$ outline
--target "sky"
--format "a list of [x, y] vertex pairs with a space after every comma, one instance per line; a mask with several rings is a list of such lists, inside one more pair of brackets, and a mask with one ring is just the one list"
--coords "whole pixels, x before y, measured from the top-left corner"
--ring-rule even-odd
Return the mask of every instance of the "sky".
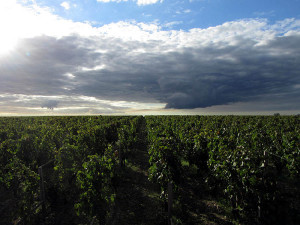
[[151, 0], [0, 0], [0, 115], [113, 115], [185, 114], [189, 115], [234, 114], [300, 114], [300, 0]]

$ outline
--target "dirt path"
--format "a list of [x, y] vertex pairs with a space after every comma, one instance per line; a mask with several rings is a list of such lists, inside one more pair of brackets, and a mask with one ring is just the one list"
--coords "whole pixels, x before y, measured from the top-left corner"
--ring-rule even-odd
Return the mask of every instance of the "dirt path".
[[[138, 224], [139, 225], [154, 225], [167, 224], [167, 212], [165, 208], [165, 203], [159, 198], [160, 194], [160, 190], [158, 185], [154, 184], [148, 180], [149, 157], [147, 151], [147, 136], [145, 119], [138, 135], [138, 144], [136, 148], [132, 149], [125, 167], [119, 174], [116, 193], [117, 195], [115, 205], [116, 206], [109, 224], [115, 225], [119, 224], [130, 225]], [[226, 218], [226, 214], [222, 206], [216, 201], [207, 197], [202, 185], [197, 182], [193, 179], [190, 179], [181, 185], [179, 192], [175, 195], [174, 214], [173, 220], [174, 224], [203, 224], [216, 225], [218, 224], [227, 225], [233, 224]]]
[[187, 179], [185, 183], [181, 185], [181, 186], [177, 194], [177, 198], [181, 199], [179, 206], [177, 206], [177, 210], [174, 210], [177, 218], [184, 224], [199, 225], [197, 224], [214, 225], [233, 225], [226, 215], [228, 214], [223, 206], [215, 199], [209, 196], [207, 191], [204, 185], [192, 179]]
[[118, 180], [117, 191], [116, 206], [113, 218], [111, 224], [131, 224], [129, 225], [137, 224], [142, 225], [165, 224], [166, 213], [164, 212], [163, 205], [159, 198], [159, 187], [148, 180], [148, 168], [149, 168], [147, 148], [147, 137], [145, 120], [138, 135], [139, 140], [137, 148], [132, 150], [125, 167], [121, 172]]

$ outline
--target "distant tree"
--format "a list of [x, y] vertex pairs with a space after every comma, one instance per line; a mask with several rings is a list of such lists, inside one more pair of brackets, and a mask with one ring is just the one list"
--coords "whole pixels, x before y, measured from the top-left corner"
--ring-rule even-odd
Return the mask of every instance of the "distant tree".
[[280, 116], [280, 113], [274, 113], [274, 116]]

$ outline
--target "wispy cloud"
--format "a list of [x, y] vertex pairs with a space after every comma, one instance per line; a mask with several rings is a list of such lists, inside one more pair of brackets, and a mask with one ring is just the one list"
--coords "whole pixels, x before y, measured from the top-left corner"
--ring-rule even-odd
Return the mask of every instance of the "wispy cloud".
[[164, 1], [162, 0], [137, 0], [137, 4], [140, 5], [148, 5], [152, 4], [161, 3]]
[[183, 23], [183, 21], [171, 21], [173, 22], [168, 22], [163, 25], [163, 27], [172, 28], [175, 26]]
[[190, 9], [180, 9], [182, 10], [178, 10], [177, 9], [176, 14], [187, 14], [192, 12], [192, 10]]
[[62, 2], [60, 5], [66, 10], [69, 10], [70, 8], [70, 4], [69, 3], [65, 1], [66, 2]]
[[[139, 6], [148, 5], [155, 4], [160, 2], [161, 3], [164, 1], [162, 0], [132, 0], [135, 1]], [[122, 2], [126, 2], [129, 0], [98, 0], [96, 1], [105, 3], [114, 2], [119, 3]]]
[[269, 11], [264, 11], [260, 12], [258, 11], [253, 13], [254, 16], [259, 17], [274, 16], [275, 15], [275, 11], [273, 10]]
[[195, 2], [199, 2], [210, 1], [208, 0], [189, 0], [190, 3]]
[[97, 2], [109, 3], [110, 2], [118, 2], [116, 3], [122, 2], [126, 2], [129, 0], [97, 0]]

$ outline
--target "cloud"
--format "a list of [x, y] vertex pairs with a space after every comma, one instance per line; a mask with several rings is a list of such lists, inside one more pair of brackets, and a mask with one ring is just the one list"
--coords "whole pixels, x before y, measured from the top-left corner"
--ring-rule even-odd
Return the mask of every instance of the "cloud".
[[120, 3], [121, 2], [126, 2], [129, 0], [97, 0], [97, 2], [101, 2], [105, 3], [114, 2]]
[[201, 2], [210, 1], [208, 0], [189, 0], [190, 3], [195, 2]]
[[187, 14], [192, 12], [192, 10], [188, 9], [180, 9], [182, 10], [178, 10], [177, 9], [176, 14]]
[[273, 10], [269, 11], [263, 11], [259, 12], [259, 11], [253, 13], [254, 16], [260, 17], [275, 16], [275, 11]]
[[[161, 25], [154, 23], [121, 22], [109, 24], [99, 27], [92, 27], [91, 25], [64, 20], [40, 9], [41, 14], [34, 14], [35, 20], [49, 21], [50, 30], [40, 29], [40, 23], [33, 22], [30, 35], [19, 32], [19, 41], [11, 52], [0, 56], [0, 100], [1, 110], [5, 108], [34, 110], [40, 112], [42, 106], [47, 107], [50, 100], [59, 102], [59, 107], [54, 111], [65, 112], [101, 112], [114, 113], [134, 109], [165, 108], [169, 109], [222, 108], [228, 110], [225, 105], [235, 107], [239, 105], [248, 110], [257, 108], [263, 110], [300, 110], [299, 100], [300, 92], [300, 20], [288, 19], [271, 24], [265, 19], [248, 19], [229, 22], [205, 29], [195, 28], [187, 31], [179, 30], [163, 30]], [[24, 17], [10, 29], [18, 31], [29, 19]], [[20, 12], [25, 15], [30, 8]], [[4, 34], [8, 32], [4, 26]], [[14, 96], [13, 100], [7, 96]]]
[[63, 2], [60, 4], [65, 10], [69, 10], [70, 8], [70, 4], [67, 2]]
[[137, 0], [137, 4], [140, 5], [146, 5], [155, 4], [159, 2], [161, 3], [164, 1], [162, 0]]
[[0, 104], [1, 108], [0, 113], [2, 115], [6, 113], [41, 114], [48, 114], [50, 113], [54, 115], [65, 114], [115, 114], [113, 113], [123, 114], [129, 109], [134, 109], [141, 108], [144, 110], [156, 108], [162, 108], [165, 104], [154, 103], [154, 104], [134, 102], [120, 101], [115, 101], [103, 100], [93, 97], [80, 95], [76, 95], [68, 96], [70, 95], [47, 96], [43, 95], [15, 94], [10, 94], [0, 94]]
[[[149, 5], [158, 3], [158, 2], [162, 3], [164, 1], [162, 0], [133, 0], [136, 1], [137, 5], [141, 6], [145, 5]], [[122, 2], [126, 2], [129, 0], [97, 0], [97, 2], [101, 2], [105, 3], [114, 2], [118, 3]]]
[[47, 100], [49, 101], [45, 101], [42, 105], [41, 107], [44, 108], [51, 109], [52, 110], [57, 107], [59, 102], [55, 100]]
[[177, 25], [183, 24], [183, 21], [174, 21], [166, 23], [163, 25], [163, 26], [167, 28], [171, 28]]

